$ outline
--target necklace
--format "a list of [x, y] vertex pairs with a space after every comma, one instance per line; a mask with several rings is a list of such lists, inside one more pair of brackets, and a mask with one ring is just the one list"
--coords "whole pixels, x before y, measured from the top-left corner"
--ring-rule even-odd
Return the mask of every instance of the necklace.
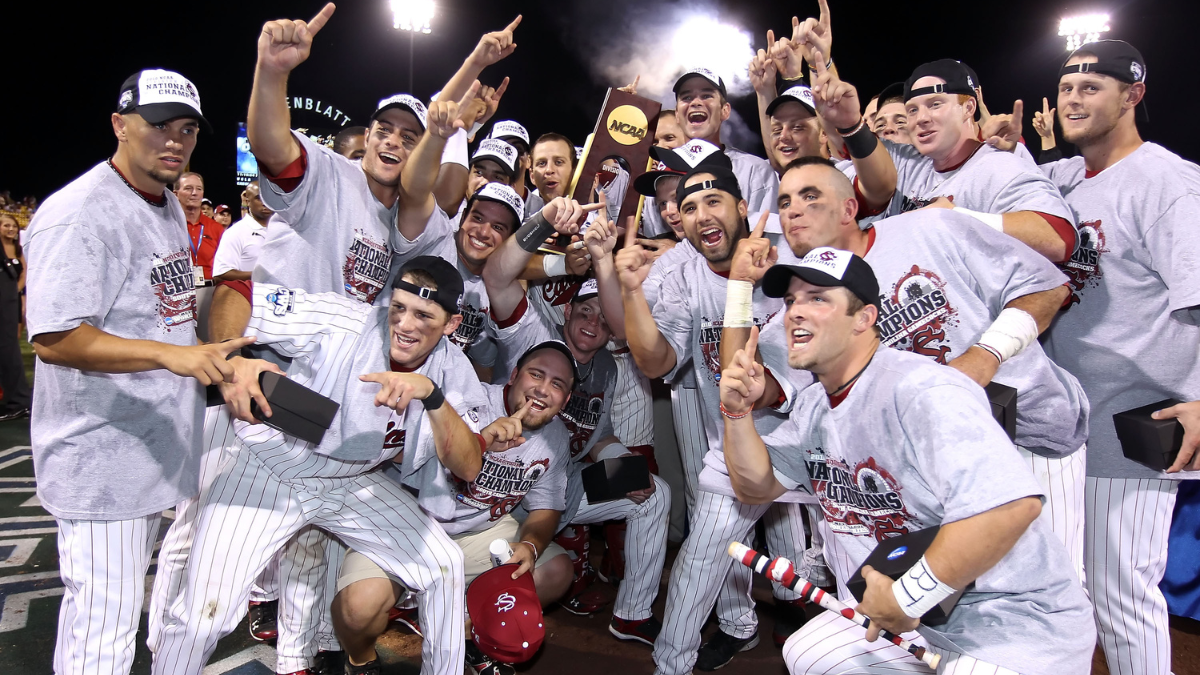
[[594, 368], [595, 358], [593, 357], [587, 364], [588, 367], [586, 373], [581, 373], [580, 379], [581, 383], [589, 380], [591, 375]]
[[869, 359], [867, 364], [864, 365], [862, 369], [845, 383], [832, 392], [827, 395], [831, 398], [836, 397], [849, 387], [862, 375], [873, 360], [873, 353], [871, 359]]
[[131, 191], [144, 201], [149, 204], [156, 207], [164, 207], [167, 203], [165, 198], [161, 198], [161, 202], [156, 202], [146, 197], [144, 193], [131, 184], [121, 172], [115, 166], [111, 158], [107, 158], [107, 163], [114, 172]]

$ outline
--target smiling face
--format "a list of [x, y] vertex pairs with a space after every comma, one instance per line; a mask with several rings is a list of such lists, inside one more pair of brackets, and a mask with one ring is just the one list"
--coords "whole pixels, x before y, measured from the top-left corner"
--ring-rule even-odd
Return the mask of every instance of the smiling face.
[[531, 154], [532, 160], [530, 175], [532, 182], [546, 201], [564, 195], [571, 177], [573, 165], [574, 148], [560, 139], [551, 139], [535, 144]]
[[903, 103], [896, 99], [879, 108], [875, 116], [872, 129], [878, 138], [901, 144], [913, 144], [909, 135], [907, 117]]
[[785, 298], [785, 332], [789, 366], [819, 375], [838, 366], [857, 339], [875, 339], [873, 327], [878, 314], [874, 305], [863, 305], [845, 288], [816, 286], [793, 276]]
[[511, 179], [504, 169], [497, 161], [489, 159], [479, 159], [472, 162], [468, 181], [468, 185], [466, 194], [467, 198], [475, 194], [480, 188], [489, 183], [499, 183], [511, 186]]
[[515, 412], [526, 404], [529, 408], [522, 421], [523, 428], [534, 430], [541, 428], [553, 420], [568, 400], [574, 383], [571, 365], [563, 354], [553, 349], [542, 349], [530, 356], [519, 369], [514, 369], [509, 381], [506, 402], [509, 410]]
[[19, 226], [15, 218], [9, 215], [0, 215], [0, 238], [6, 241], [16, 241], [19, 237]]
[[[1058, 88], [1057, 111], [1065, 142], [1085, 146], [1104, 138], [1117, 127], [1123, 115], [1133, 116], [1135, 103], [1139, 102], [1144, 94], [1144, 84], [1126, 84], [1110, 76], [1094, 73], [1071, 73], [1061, 77]], [[1066, 65], [1097, 62], [1095, 55], [1078, 55], [1071, 58]]]
[[678, 239], [683, 240], [686, 236], [683, 228], [680, 214], [675, 197], [677, 187], [682, 176], [662, 176], [655, 182], [655, 198], [659, 216], [662, 222], [668, 225]]
[[800, 103], [795, 101], [789, 101], [778, 106], [770, 117], [771, 129], [771, 151], [778, 166], [784, 167], [792, 161], [801, 157], [821, 155], [822, 141], [821, 127], [818, 118]]
[[684, 135], [683, 130], [675, 116], [673, 111], [668, 115], [660, 115], [655, 133], [655, 140], [654, 145], [665, 149], [672, 149], [680, 147], [689, 139]]
[[[452, 335], [463, 318], [459, 314], [449, 315], [444, 308], [431, 300], [423, 299], [412, 293], [401, 289], [393, 289], [389, 311], [389, 356], [399, 365], [406, 368], [418, 368], [437, 345], [441, 337]], [[414, 278], [407, 274], [402, 279], [421, 286]]]
[[509, 208], [494, 201], [476, 198], [465, 215], [456, 235], [456, 244], [459, 255], [473, 271], [477, 269], [481, 270], [487, 259], [515, 229], [517, 225], [515, 217]]
[[202, 202], [204, 195], [204, 186], [201, 177], [195, 174], [187, 174], [180, 177], [176, 184], [175, 193], [180, 202], [181, 206], [186, 210], [199, 209], [203, 212], [203, 206]]
[[[921, 154], [937, 161], [953, 156], [961, 145], [972, 140], [974, 129], [973, 117], [976, 104], [974, 98], [957, 94], [939, 93], [914, 97], [905, 103], [908, 130], [913, 144]], [[941, 78], [923, 77], [914, 82], [913, 88], [918, 89], [945, 82]]]
[[[738, 241], [746, 235], [746, 204], [744, 200], [739, 200], [729, 193], [719, 189], [708, 189], [689, 194], [679, 207], [684, 233], [689, 242], [711, 263], [728, 263]], [[697, 173], [688, 178], [686, 187], [715, 178], [711, 173]]]
[[564, 308], [565, 320], [564, 330], [566, 341], [578, 361], [586, 364], [599, 349], [603, 349], [611, 338], [612, 334], [603, 315], [599, 298], [593, 297], [583, 301], [573, 301]]
[[851, 248], [846, 238], [858, 229], [854, 219], [857, 209], [852, 186], [841, 172], [826, 165], [813, 164], [788, 170], [781, 178], [777, 200], [781, 228], [789, 246], [795, 255], [802, 257], [815, 247], [828, 246], [845, 250]]
[[724, 100], [716, 86], [703, 77], [697, 75], [689, 78], [683, 82], [676, 96], [676, 120], [687, 139], [704, 139], [719, 144], [719, 136], [722, 122], [730, 116], [731, 108], [728, 102]]
[[122, 142], [122, 150], [128, 163], [129, 169], [140, 176], [129, 176], [130, 180], [136, 185], [144, 182], [142, 176], [159, 185], [159, 189], [178, 180], [188, 162], [196, 144], [199, 127], [198, 120], [191, 118], [179, 118], [155, 125], [148, 123], [137, 113], [123, 114], [113, 113], [112, 120], [114, 131]]
[[400, 175], [404, 163], [424, 132], [416, 116], [406, 110], [393, 108], [380, 113], [371, 124], [366, 135], [365, 152], [362, 158], [362, 170], [374, 181], [384, 186], [395, 187], [399, 185]]

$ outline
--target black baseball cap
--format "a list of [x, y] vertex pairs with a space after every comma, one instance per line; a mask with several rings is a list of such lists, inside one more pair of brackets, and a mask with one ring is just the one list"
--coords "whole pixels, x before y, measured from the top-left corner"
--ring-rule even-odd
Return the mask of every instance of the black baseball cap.
[[[940, 93], [968, 95], [976, 99], [977, 104], [974, 117], [977, 121], [981, 117], [976, 89], [979, 85], [977, 77], [972, 68], [960, 61], [952, 59], [943, 59], [919, 65], [904, 84], [904, 103], [918, 96]], [[942, 79], [944, 83], [913, 89], [914, 83], [923, 77], [936, 77]]]
[[766, 109], [766, 114], [771, 117], [777, 108], [787, 102], [797, 102], [814, 115], [816, 115], [815, 103], [812, 91], [807, 85], [795, 85], [786, 90], [772, 101]]
[[[719, 166], [697, 166], [685, 174], [676, 190], [676, 204], [681, 206], [685, 198], [694, 193], [710, 189], [715, 189], [727, 192], [739, 200], [743, 199], [741, 188], [736, 176], [731, 169]], [[710, 174], [714, 177], [686, 187], [686, 183], [695, 175], [704, 173]]]
[[420, 100], [409, 94], [397, 94], [381, 100], [377, 103], [377, 109], [371, 114], [370, 121], [376, 120], [381, 113], [387, 110], [397, 108], [408, 111], [416, 117], [423, 130], [427, 128], [427, 108]]
[[677, 97], [682, 84], [687, 80], [693, 77], [701, 77], [717, 88], [723, 98], [728, 98], [726, 86], [722, 79], [713, 71], [705, 68], [693, 68], [684, 72], [676, 81], [673, 87], [673, 92]]
[[121, 114], [138, 114], [150, 124], [160, 124], [173, 119], [188, 117], [196, 119], [206, 131], [211, 132], [211, 126], [202, 113], [198, 92], [192, 82], [175, 71], [156, 69], [144, 69], [128, 77], [121, 86], [118, 98], [117, 112]]
[[536, 344], [525, 351], [516, 363], [517, 370], [520, 370], [527, 361], [537, 352], [546, 349], [550, 349], [558, 352], [564, 356], [570, 366], [574, 385], [580, 382], [577, 362], [567, 345], [563, 341], [551, 339]]
[[[1146, 62], [1138, 50], [1128, 43], [1120, 40], [1102, 40], [1085, 44], [1070, 54], [1059, 71], [1059, 78], [1066, 74], [1079, 73], [1096, 73], [1112, 77], [1127, 84], [1144, 83], [1147, 75]], [[1098, 60], [1094, 63], [1080, 63], [1069, 66], [1065, 64], [1078, 55], [1093, 55]], [[1148, 114], [1144, 100], [1138, 104], [1134, 118], [1148, 123]]]
[[813, 285], [825, 287], [844, 287], [865, 304], [879, 306], [879, 287], [874, 271], [864, 259], [848, 251], [827, 247], [820, 247], [812, 250], [795, 265], [777, 264], [770, 268], [763, 277], [762, 290], [767, 297], [783, 298], [787, 293], [792, 277], [797, 277]]
[[718, 146], [702, 139], [694, 139], [677, 148], [667, 149], [651, 145], [650, 154], [656, 163], [652, 169], [638, 176], [634, 181], [634, 190], [640, 194], [652, 197], [656, 195], [656, 184], [658, 179], [664, 176], [683, 176], [696, 166], [717, 166], [732, 169], [731, 159]]
[[883, 106], [888, 99], [900, 99], [902, 104], [904, 102], [905, 82], [894, 82], [883, 89], [877, 96], [879, 103], [877, 107]]
[[[451, 315], [460, 314], [464, 290], [462, 278], [456, 267], [442, 258], [434, 256], [419, 256], [410, 260], [401, 267], [392, 284], [392, 288], [408, 291], [424, 299], [430, 300], [441, 306]], [[414, 271], [421, 271], [432, 277], [437, 287], [433, 289], [408, 282], [402, 279], [404, 275]]]

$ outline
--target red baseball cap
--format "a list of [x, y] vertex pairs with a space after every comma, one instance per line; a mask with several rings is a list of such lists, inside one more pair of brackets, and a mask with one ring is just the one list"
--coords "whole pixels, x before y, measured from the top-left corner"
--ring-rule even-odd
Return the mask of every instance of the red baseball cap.
[[545, 637], [542, 609], [532, 579], [532, 573], [527, 573], [515, 580], [510, 577], [518, 565], [509, 564], [496, 567], [480, 575], [469, 585], [466, 595], [467, 610], [472, 623], [472, 636], [479, 649], [487, 655], [501, 662], [512, 664], [525, 662], [536, 654]]

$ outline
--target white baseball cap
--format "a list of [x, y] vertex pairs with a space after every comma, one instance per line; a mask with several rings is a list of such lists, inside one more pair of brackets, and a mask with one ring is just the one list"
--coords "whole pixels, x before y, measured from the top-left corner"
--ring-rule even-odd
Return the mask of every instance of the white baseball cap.
[[766, 115], [771, 116], [779, 106], [787, 102], [793, 101], [798, 102], [812, 114], [816, 114], [814, 97], [810, 88], [805, 85], [796, 85], [787, 89], [770, 103], [766, 109]]
[[382, 112], [389, 109], [398, 108], [406, 110], [414, 115], [417, 119], [423, 130], [427, 128], [427, 108], [420, 100], [409, 94], [397, 94], [381, 100], [380, 100], [375, 111], [370, 118], [373, 122]]
[[525, 127], [517, 122], [508, 120], [495, 123], [488, 137], [490, 139], [496, 139], [506, 141], [511, 141], [511, 139], [518, 139], [522, 141], [527, 149], [530, 147], [530, 139], [529, 134]]
[[471, 165], [478, 160], [487, 159], [495, 161], [503, 167], [510, 178], [516, 177], [517, 170], [518, 150], [506, 141], [489, 138], [482, 141], [471, 158]]
[[508, 207], [513, 212], [516, 224], [513, 229], [521, 224], [524, 207], [524, 203], [521, 197], [510, 187], [501, 183], [487, 183], [472, 196], [466, 208], [469, 212], [471, 203], [480, 199], [499, 203]]
[[701, 77], [711, 83], [720, 93], [723, 97], [728, 98], [726, 86], [722, 79], [712, 70], [705, 68], [691, 68], [683, 73], [676, 81], [673, 87], [673, 93], [678, 94], [682, 84], [688, 79], [694, 77]]
[[150, 124], [160, 124], [169, 120], [184, 117], [196, 118], [207, 131], [211, 132], [211, 126], [202, 114], [199, 95], [193, 83], [176, 72], [158, 69], [144, 69], [128, 77], [122, 85], [119, 94], [117, 112], [122, 114], [137, 113]]

